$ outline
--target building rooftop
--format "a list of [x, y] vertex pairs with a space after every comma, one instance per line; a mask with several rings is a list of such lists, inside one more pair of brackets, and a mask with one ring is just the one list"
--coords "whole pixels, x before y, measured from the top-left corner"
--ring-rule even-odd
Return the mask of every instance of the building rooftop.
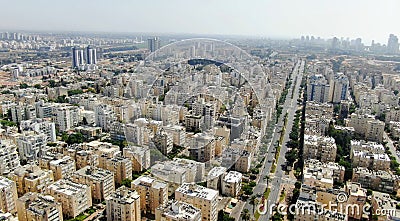
[[200, 186], [196, 184], [189, 183], [185, 183], [176, 189], [176, 192], [179, 192], [192, 197], [196, 198], [200, 198], [208, 200], [216, 200], [216, 199], [218, 196], [218, 191]]
[[13, 183], [13, 181], [9, 179], [4, 177], [0, 177], [0, 189], [1, 189], [11, 186]]
[[220, 176], [226, 172], [227, 170], [227, 168], [223, 167], [213, 167], [209, 172], [207, 178], [208, 179], [212, 179]]
[[48, 189], [52, 189], [54, 192], [61, 193], [66, 195], [71, 196], [75, 195], [83, 191], [85, 192], [88, 187], [87, 185], [81, 184], [76, 183], [69, 180], [64, 179], [60, 179], [60, 180], [55, 182], [48, 187]]
[[50, 163], [50, 165], [64, 165], [72, 163], [74, 163], [74, 159], [73, 161], [72, 158], [69, 156], [64, 156], [63, 158], [55, 160], [52, 160]]
[[184, 202], [178, 201], [170, 201], [164, 206], [160, 206], [158, 209], [162, 211], [164, 216], [165, 216], [172, 219], [173, 220], [192, 220], [199, 216], [201, 216], [201, 210], [197, 208], [190, 204]]
[[237, 183], [241, 182], [242, 178], [242, 174], [239, 172], [235, 171], [231, 171], [227, 173], [223, 179], [225, 182], [232, 183]]
[[90, 179], [100, 181], [104, 181], [106, 177], [113, 176], [113, 172], [111, 172], [111, 171], [95, 167], [87, 166], [86, 166], [75, 172], [74, 174], [90, 178]]
[[111, 200], [116, 202], [120, 204], [131, 204], [136, 201], [140, 198], [140, 196], [137, 192], [130, 189], [124, 186], [123, 186], [119, 188], [108, 197], [107, 200]]
[[142, 176], [132, 181], [132, 185], [139, 186], [144, 186], [151, 187], [157, 189], [162, 189], [167, 187], [168, 185], [168, 184], [164, 182], [148, 176]]

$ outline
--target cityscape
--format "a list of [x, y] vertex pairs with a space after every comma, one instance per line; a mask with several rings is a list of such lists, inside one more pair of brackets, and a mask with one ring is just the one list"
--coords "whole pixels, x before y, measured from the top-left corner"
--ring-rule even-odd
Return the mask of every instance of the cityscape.
[[[371, 29], [365, 39], [339, 31], [333, 36], [298, 33], [294, 36], [277, 28], [275, 34], [259, 36], [263, 32], [236, 34], [239, 29], [250, 30], [238, 24], [234, 34], [202, 31], [212, 24], [197, 24], [195, 18], [198, 12], [193, 12], [193, 23], [201, 30], [194, 35], [190, 29], [142, 31], [122, 31], [89, 29], [85, 31], [65, 29], [46, 30], [53, 24], [62, 28], [59, 17], [52, 21], [32, 17], [32, 22], [47, 28], [25, 28], [16, 17], [0, 27], [0, 220], [15, 221], [304, 221], [400, 220], [400, 49], [398, 28], [386, 33]], [[110, 17], [110, 24], [125, 23]], [[98, 10], [94, 16], [109, 16]], [[142, 24], [147, 19], [138, 17]], [[92, 26], [99, 27], [100, 20]]]

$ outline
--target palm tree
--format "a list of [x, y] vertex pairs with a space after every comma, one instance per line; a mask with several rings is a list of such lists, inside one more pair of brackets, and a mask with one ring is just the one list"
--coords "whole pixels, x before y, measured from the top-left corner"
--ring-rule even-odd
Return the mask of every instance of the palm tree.
[[247, 221], [251, 220], [250, 219], [250, 214], [248, 209], [243, 209], [242, 213], [241, 211], [241, 216], [242, 220]]
[[256, 205], [259, 201], [255, 195], [253, 195], [250, 199], [250, 205], [252, 205], [253, 209], [253, 215], [255, 212], [255, 207]]

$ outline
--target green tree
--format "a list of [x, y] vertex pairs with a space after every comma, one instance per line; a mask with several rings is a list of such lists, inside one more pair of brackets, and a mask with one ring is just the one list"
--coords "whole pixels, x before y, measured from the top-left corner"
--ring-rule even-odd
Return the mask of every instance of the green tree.
[[255, 212], [255, 207], [258, 203], [259, 201], [256, 196], [253, 195], [250, 199], [250, 205], [252, 205], [253, 209], [253, 215]]
[[248, 195], [254, 194], [253, 193], [253, 188], [252, 187], [248, 185], [244, 185], [242, 188], [245, 194]]
[[40, 84], [36, 84], [35, 83], [34, 88], [39, 89], [41, 89], [42, 88]]
[[277, 212], [273, 215], [272, 220], [273, 221], [279, 221], [283, 220], [283, 215]]
[[250, 219], [250, 213], [248, 209], [243, 209], [241, 213], [241, 216], [242, 220], [247, 221], [251, 220]]
[[48, 81], [49, 83], [49, 87], [53, 88], [57, 86], [55, 81], [54, 80], [50, 80]]
[[123, 179], [121, 183], [122, 186], [127, 186], [125, 187], [131, 188], [131, 184], [132, 180], [127, 178], [125, 179]]
[[235, 221], [235, 218], [231, 217], [222, 210], [221, 209], [218, 213], [218, 219], [216, 220], [221, 221]]
[[25, 89], [29, 87], [29, 85], [25, 83], [21, 83], [20, 86], [21, 89]]

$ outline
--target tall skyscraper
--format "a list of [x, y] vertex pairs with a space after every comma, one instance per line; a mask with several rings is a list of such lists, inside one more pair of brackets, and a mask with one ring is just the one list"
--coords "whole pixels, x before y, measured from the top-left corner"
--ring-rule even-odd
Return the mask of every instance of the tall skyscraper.
[[329, 98], [330, 86], [328, 82], [324, 76], [320, 74], [313, 74], [315, 75], [311, 75], [308, 79], [307, 93], [308, 101], [315, 101], [323, 103], [329, 101]]
[[83, 50], [76, 47], [73, 47], [72, 50], [72, 67], [74, 68], [78, 68], [84, 65], [84, 55]]
[[96, 49], [91, 47], [92, 46], [88, 46], [86, 49], [86, 60], [87, 64], [96, 64], [97, 62], [97, 60]]
[[153, 37], [155, 38], [149, 38], [148, 41], [148, 49], [152, 52], [153, 52], [159, 49], [160, 47], [160, 39], [157, 37]]
[[399, 53], [399, 46], [398, 37], [393, 34], [390, 34], [388, 41], [387, 48], [387, 52], [391, 54], [395, 54]]
[[349, 81], [347, 77], [347, 76], [342, 73], [336, 73], [331, 79], [329, 89], [330, 89], [329, 96], [331, 102], [336, 103], [340, 103], [342, 99], [343, 100], [347, 100], [348, 95]]

